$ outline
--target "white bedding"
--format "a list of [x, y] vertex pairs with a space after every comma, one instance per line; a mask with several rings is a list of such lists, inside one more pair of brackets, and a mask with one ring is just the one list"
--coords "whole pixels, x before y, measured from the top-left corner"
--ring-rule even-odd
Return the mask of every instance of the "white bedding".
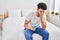
[[[24, 19], [26, 19], [22, 17], [20, 18], [11, 18], [13, 17], [5, 19], [4, 23], [3, 24], [3, 40], [25, 40], [24, 33], [24, 28], [23, 23], [24, 25]], [[60, 28], [59, 28], [52, 24], [47, 21], [47, 28], [45, 28], [49, 31], [50, 35], [49, 40], [60, 40]], [[34, 40], [38, 40], [36, 39], [41, 40], [42, 40], [42, 37], [37, 34], [34, 34], [33, 37]]]

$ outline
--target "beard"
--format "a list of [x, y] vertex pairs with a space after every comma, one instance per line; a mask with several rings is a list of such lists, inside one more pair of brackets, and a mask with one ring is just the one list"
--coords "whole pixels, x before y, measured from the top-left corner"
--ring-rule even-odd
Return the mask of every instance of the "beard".
[[39, 13], [36, 13], [37, 17], [40, 17]]

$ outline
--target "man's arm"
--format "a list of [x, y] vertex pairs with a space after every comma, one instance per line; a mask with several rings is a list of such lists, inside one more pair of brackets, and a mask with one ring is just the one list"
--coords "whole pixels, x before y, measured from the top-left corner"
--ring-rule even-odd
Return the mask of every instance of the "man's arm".
[[42, 17], [44, 17], [44, 13], [40, 13], [40, 18], [41, 24], [43, 29], [46, 29], [46, 22], [44, 18]]
[[44, 29], [46, 29], [46, 23], [43, 18], [40, 18], [42, 27]]
[[25, 19], [24, 27], [31, 30], [34, 30], [34, 28], [29, 25], [28, 25], [30, 21], [26, 20]]

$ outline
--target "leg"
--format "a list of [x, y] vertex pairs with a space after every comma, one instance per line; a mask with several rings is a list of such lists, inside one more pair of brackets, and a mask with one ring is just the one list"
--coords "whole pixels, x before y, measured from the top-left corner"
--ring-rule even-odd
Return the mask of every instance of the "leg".
[[35, 32], [40, 35], [42, 36], [42, 40], [49, 40], [49, 32], [48, 31], [41, 28], [37, 28]]
[[25, 28], [24, 33], [26, 40], [33, 40], [32, 36], [33, 32], [32, 30], [26, 29]]

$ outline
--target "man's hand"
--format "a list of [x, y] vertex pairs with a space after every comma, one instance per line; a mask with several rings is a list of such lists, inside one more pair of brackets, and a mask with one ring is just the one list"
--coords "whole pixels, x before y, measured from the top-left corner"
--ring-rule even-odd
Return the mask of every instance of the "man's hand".
[[41, 20], [43, 17], [44, 13], [43, 12], [39, 12], [40, 18]]
[[46, 23], [43, 18], [44, 13], [39, 13], [40, 15], [40, 19], [43, 30], [44, 29], [46, 28]]
[[29, 21], [25, 20], [24, 27], [26, 28], [34, 31], [34, 28], [32, 26], [28, 25], [29, 23]]

